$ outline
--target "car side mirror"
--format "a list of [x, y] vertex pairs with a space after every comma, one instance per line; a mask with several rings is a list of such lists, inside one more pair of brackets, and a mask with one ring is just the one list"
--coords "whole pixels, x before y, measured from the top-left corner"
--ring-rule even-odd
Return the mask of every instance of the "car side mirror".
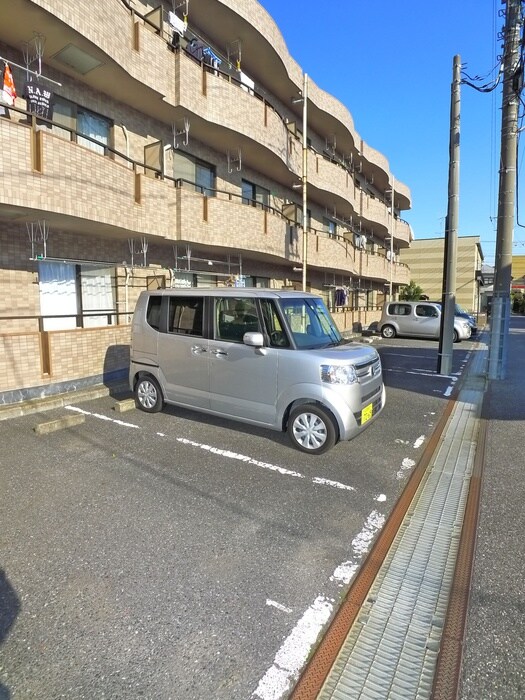
[[264, 347], [264, 338], [261, 332], [250, 331], [245, 333], [243, 337], [243, 343], [249, 346], [258, 347]]

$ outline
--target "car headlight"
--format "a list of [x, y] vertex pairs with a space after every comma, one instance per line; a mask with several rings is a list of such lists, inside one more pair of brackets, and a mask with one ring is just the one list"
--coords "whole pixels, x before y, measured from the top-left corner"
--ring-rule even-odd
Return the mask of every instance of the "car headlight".
[[356, 371], [354, 365], [348, 364], [350, 365], [321, 365], [321, 380], [326, 383], [337, 384], [352, 384], [358, 381]]

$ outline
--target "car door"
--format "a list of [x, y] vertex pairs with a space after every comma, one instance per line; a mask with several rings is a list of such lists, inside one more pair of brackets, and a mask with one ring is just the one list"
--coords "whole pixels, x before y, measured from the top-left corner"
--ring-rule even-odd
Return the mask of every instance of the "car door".
[[209, 409], [210, 405], [209, 394], [209, 367], [208, 342], [204, 330], [204, 296], [190, 296], [173, 294], [163, 298], [167, 307], [164, 311], [165, 326], [158, 335], [158, 359], [165, 397], [169, 402], [190, 407]]
[[268, 425], [275, 425], [277, 394], [277, 376], [279, 349], [275, 347], [257, 348], [243, 344], [244, 333], [251, 331], [263, 331], [262, 322], [256, 300], [248, 297], [243, 297], [241, 292], [238, 297], [215, 297], [213, 335], [209, 343], [210, 379], [210, 395], [211, 409], [223, 415], [249, 420]]
[[417, 329], [418, 335], [425, 337], [438, 338], [440, 331], [440, 319], [438, 310], [433, 304], [416, 304], [414, 311], [415, 324]]

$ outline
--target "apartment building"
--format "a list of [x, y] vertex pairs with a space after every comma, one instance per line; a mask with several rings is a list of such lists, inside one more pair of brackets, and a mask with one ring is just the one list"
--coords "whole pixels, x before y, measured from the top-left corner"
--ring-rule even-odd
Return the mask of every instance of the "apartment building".
[[1, 161], [0, 169], [0, 400], [6, 403], [124, 376], [128, 362], [130, 317], [141, 290], [167, 286], [259, 286], [303, 288], [323, 294], [343, 332], [377, 320], [383, 298], [409, 281], [408, 267], [400, 261], [400, 250], [411, 245], [412, 233], [402, 214], [410, 208], [410, 189], [393, 177], [387, 158], [361, 139], [348, 108], [309, 79], [290, 55], [277, 25], [257, 0], [181, 0], [151, 4], [137, 0], [92, 0], [88, 6], [75, 0], [11, 0], [0, 4], [0, 63], [4, 77], [0, 116]]
[[522, 289], [524, 284], [525, 278], [525, 255], [513, 255], [512, 258], [511, 268], [512, 282], [512, 286], [517, 288], [520, 284]]
[[[444, 237], [414, 240], [409, 249], [402, 249], [400, 259], [410, 267], [410, 278], [422, 288], [424, 294], [431, 299], [440, 300], [442, 295], [444, 262], [444, 251], [445, 241]], [[482, 264], [484, 258], [479, 236], [459, 236], [457, 240], [456, 255], [456, 302], [468, 311], [475, 312], [480, 311], [480, 298], [483, 283]]]

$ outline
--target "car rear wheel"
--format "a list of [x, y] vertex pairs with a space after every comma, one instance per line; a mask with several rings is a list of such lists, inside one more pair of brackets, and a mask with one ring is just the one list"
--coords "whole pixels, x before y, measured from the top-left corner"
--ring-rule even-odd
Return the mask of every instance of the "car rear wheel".
[[383, 338], [388, 338], [388, 339], [397, 337], [396, 336], [396, 331], [394, 327], [390, 325], [384, 325], [381, 330], [381, 334]]
[[160, 387], [156, 379], [148, 375], [140, 377], [135, 387], [135, 401], [138, 408], [146, 412], [153, 413], [161, 411], [163, 407], [164, 403]]
[[301, 404], [293, 409], [290, 414], [287, 428], [289, 437], [293, 445], [298, 449], [307, 453], [317, 455], [326, 452], [334, 446], [337, 440], [337, 432], [334, 419], [326, 410], [314, 404]]

